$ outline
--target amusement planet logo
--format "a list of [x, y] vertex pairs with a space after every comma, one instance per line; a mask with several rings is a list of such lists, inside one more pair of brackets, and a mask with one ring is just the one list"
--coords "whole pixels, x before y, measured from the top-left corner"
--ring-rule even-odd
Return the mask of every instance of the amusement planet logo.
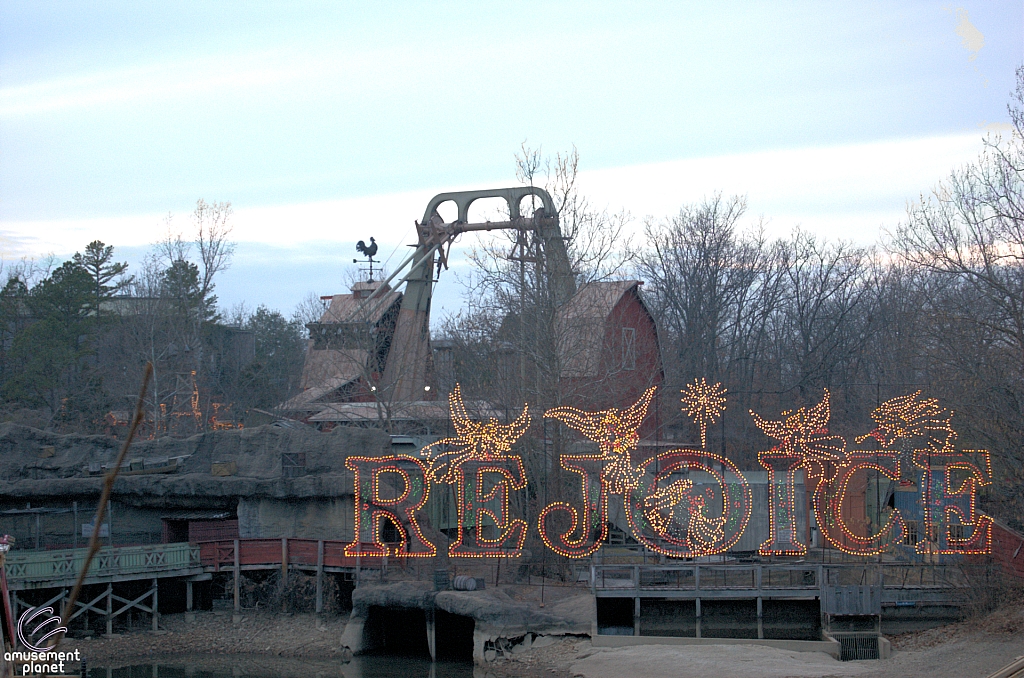
[[[63, 673], [65, 661], [81, 661], [80, 650], [64, 652], [49, 651], [45, 642], [56, 634], [67, 632], [67, 627], [60, 626], [60, 617], [54, 615], [53, 607], [29, 608], [19, 618], [17, 626], [17, 635], [21, 645], [29, 651], [21, 651], [5, 652], [4, 658], [8, 664], [14, 663], [21, 668], [21, 675], [29, 675], [47, 673]], [[47, 619], [41, 622], [30, 632], [25, 632], [26, 627], [42, 615], [49, 615]], [[44, 634], [33, 642], [32, 637], [45, 630]], [[52, 624], [57, 625], [47, 630], [43, 628]]]

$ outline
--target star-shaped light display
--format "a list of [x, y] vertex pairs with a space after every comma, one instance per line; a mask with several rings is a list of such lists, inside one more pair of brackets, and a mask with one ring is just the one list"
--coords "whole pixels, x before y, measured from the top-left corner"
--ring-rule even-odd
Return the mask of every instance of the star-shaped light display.
[[695, 379], [693, 383], [688, 385], [681, 391], [683, 408], [686, 413], [700, 427], [701, 443], [702, 449], [706, 449], [706, 430], [708, 423], [714, 423], [726, 408], [726, 389], [722, 388], [720, 382], [710, 386], [703, 377], [699, 381]]

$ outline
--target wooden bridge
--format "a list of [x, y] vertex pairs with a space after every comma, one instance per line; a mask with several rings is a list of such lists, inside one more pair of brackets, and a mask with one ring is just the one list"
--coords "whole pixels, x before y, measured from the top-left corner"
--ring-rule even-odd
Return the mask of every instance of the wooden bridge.
[[[323, 573], [349, 572], [355, 574], [359, 568], [386, 568], [388, 559], [371, 556], [350, 557], [343, 554], [347, 541], [287, 539], [240, 539], [194, 543], [176, 543], [102, 548], [97, 554], [84, 581], [85, 586], [106, 585], [92, 600], [78, 600], [71, 621], [90, 611], [106, 617], [107, 633], [111, 633], [114, 618], [135, 608], [151, 615], [154, 630], [158, 623], [158, 580], [166, 578], [184, 579], [186, 587], [186, 612], [193, 610], [193, 582], [210, 580], [214, 573], [229, 572], [233, 574], [233, 600], [235, 612], [240, 612], [239, 587], [241, 570], [281, 569], [282, 582], [286, 584], [289, 570], [314, 571], [316, 578], [316, 611], [323, 610]], [[84, 563], [87, 548], [45, 551], [14, 551], [7, 554], [5, 567], [13, 614], [16, 619], [23, 605], [24, 592], [35, 590], [56, 590], [55, 594], [40, 605], [58, 605], [62, 608]], [[114, 583], [148, 582], [149, 586], [144, 593], [127, 599], [114, 593]]]

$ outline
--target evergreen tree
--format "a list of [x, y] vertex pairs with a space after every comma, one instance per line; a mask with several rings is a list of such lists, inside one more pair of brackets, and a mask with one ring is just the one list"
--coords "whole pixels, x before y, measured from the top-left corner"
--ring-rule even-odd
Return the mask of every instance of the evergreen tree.
[[98, 314], [102, 301], [109, 298], [132, 282], [132, 278], [123, 278], [115, 284], [110, 284], [116, 277], [123, 276], [129, 264], [112, 262], [114, 246], [108, 246], [98, 240], [94, 240], [86, 246], [84, 254], [76, 253], [73, 258], [73, 262], [85, 270], [89, 275], [92, 281], [92, 297], [91, 306]]
[[[90, 314], [93, 290], [92, 280], [85, 268], [69, 260], [32, 288], [25, 300], [32, 322], [13, 337], [3, 388], [5, 397], [31, 406], [46, 406], [52, 415], [58, 415], [67, 399], [82, 391], [85, 385], [95, 378], [85, 358], [90, 354], [93, 324]], [[10, 291], [16, 295], [18, 285], [9, 283]]]
[[184, 259], [177, 259], [163, 272], [163, 293], [170, 300], [179, 319], [199, 323], [216, 320], [216, 297], [204, 294], [200, 280], [200, 272], [197, 265]]

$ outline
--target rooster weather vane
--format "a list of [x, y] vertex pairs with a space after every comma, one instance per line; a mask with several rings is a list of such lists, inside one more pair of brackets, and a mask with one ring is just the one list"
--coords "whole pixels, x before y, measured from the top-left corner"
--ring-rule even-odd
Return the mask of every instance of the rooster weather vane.
[[[356, 250], [367, 257], [369, 264], [369, 281], [373, 283], [373, 267], [374, 261], [373, 257], [377, 254], [378, 248], [375, 240], [372, 236], [370, 239], [370, 245], [366, 245], [364, 241], [361, 240], [356, 243]], [[360, 263], [358, 259], [353, 259], [353, 263]]]

